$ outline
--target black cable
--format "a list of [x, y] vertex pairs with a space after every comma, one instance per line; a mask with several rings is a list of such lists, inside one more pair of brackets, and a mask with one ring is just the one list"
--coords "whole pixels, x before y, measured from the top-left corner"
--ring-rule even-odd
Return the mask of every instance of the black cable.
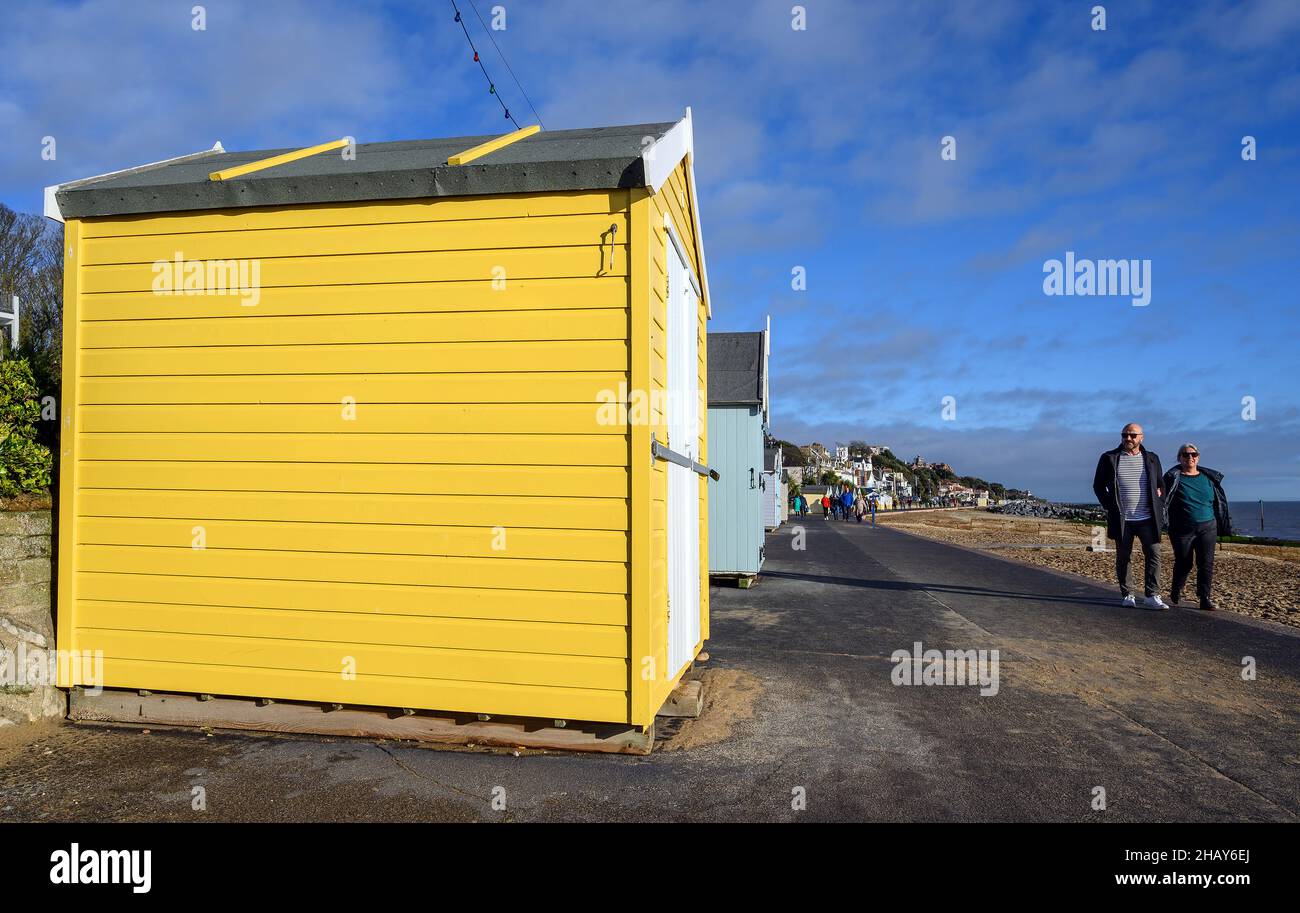
[[505, 117], [513, 123], [516, 129], [520, 129], [519, 125], [512, 116], [500, 95], [496, 90], [495, 85], [487, 71], [468, 31], [462, 16], [454, 0], [450, 0], [455, 12], [455, 21], [460, 24], [473, 53], [474, 60], [479, 66], [489, 85], [489, 92], [497, 99], [503, 110]]
[[514, 73], [507, 59], [497, 44], [491, 30], [487, 27], [477, 9], [474, 0], [467, 0], [477, 17], [506, 67], [538, 121], [538, 125], [545, 129], [541, 118], [521, 84]]

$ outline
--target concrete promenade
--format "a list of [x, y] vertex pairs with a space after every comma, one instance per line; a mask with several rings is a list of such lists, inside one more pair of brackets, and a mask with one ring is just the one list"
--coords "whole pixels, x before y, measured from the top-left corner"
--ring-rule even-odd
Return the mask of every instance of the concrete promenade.
[[[638, 820], [1295, 821], [1300, 811], [1300, 634], [1278, 626], [1186, 610], [1158, 613], [1122, 609], [1113, 590], [892, 530], [807, 517], [769, 536], [764, 576], [752, 590], [713, 588], [713, 626], [706, 671], [712, 700], [703, 718], [664, 732], [664, 745], [649, 757], [492, 754], [360, 741], [61, 726], [32, 743], [0, 750], [0, 820], [482, 820]], [[893, 652], [922, 649], [999, 651], [997, 694], [981, 695], [979, 685], [895, 685]], [[190, 807], [195, 785], [205, 787], [206, 811]], [[1242, 680], [1243, 658], [1253, 657], [1255, 680]], [[492, 808], [496, 788], [504, 789], [505, 810]], [[1105, 811], [1095, 809], [1099, 787], [1105, 791]]]

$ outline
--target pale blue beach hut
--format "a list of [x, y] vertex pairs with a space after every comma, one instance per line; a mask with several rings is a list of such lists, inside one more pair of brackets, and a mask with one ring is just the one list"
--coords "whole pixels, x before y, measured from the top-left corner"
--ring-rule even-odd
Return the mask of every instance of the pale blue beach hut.
[[764, 537], [764, 442], [769, 420], [768, 391], [769, 329], [758, 333], [708, 333], [708, 452], [710, 465], [718, 471], [720, 478], [709, 482], [709, 563], [710, 575], [736, 579], [740, 586], [747, 587], [762, 566]]

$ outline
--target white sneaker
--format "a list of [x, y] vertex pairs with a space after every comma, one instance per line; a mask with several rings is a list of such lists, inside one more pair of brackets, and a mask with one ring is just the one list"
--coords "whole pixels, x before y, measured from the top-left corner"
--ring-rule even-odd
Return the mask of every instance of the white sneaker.
[[1144, 599], [1144, 604], [1147, 608], [1155, 610], [1165, 610], [1169, 608], [1167, 604], [1163, 602], [1157, 594]]
[[1136, 598], [1132, 595], [1128, 595], [1123, 598], [1122, 603], [1122, 607], [1132, 608], [1136, 608]]

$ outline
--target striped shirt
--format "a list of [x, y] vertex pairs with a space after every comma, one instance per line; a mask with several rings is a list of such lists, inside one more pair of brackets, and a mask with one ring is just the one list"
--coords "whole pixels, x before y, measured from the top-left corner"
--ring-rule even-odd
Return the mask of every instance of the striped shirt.
[[1126, 522], [1147, 520], [1151, 517], [1151, 507], [1145, 456], [1140, 452], [1134, 455], [1119, 453], [1117, 469], [1117, 484], [1121, 511]]

